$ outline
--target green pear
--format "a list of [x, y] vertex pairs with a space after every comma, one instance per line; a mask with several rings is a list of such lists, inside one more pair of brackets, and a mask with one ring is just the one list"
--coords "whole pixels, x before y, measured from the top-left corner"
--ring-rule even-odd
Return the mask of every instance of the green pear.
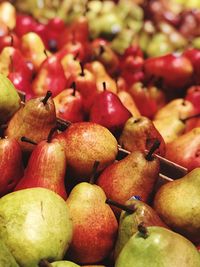
[[164, 185], [159, 189], [155, 196], [154, 203], [154, 207], [157, 212], [166, 224], [170, 226], [170, 228], [181, 234], [185, 236], [192, 241], [196, 243], [200, 243], [200, 231], [199, 233], [200, 225], [200, 168], [196, 168], [187, 174], [182, 178], [175, 180]]
[[51, 262], [52, 267], [80, 267], [80, 265], [78, 265], [70, 261], [57, 261], [52, 263]]
[[62, 260], [67, 250], [72, 238], [72, 223], [69, 215], [68, 208], [64, 200], [57, 194], [50, 190], [42, 188], [33, 188], [29, 189], [26, 189], [13, 192], [4, 196], [0, 200], [0, 237], [5, 243], [8, 248], [12, 253], [18, 264], [22, 267], [37, 267], [40, 260], [45, 258], [49, 258], [53, 260]]
[[115, 246], [115, 258], [117, 258], [120, 252], [123, 248], [130, 238], [132, 236], [138, 231], [137, 229], [139, 224], [143, 222], [147, 226], [155, 226], [168, 227], [162, 221], [159, 217], [157, 213], [147, 204], [143, 202], [133, 198], [132, 198], [126, 202], [126, 206], [133, 209], [133, 212], [122, 211], [120, 216], [117, 240]]
[[2, 240], [0, 240], [0, 266], [3, 267], [19, 267], [19, 266], [16, 262], [14, 258], [9, 250]]
[[200, 267], [200, 257], [198, 252], [195, 246], [188, 240], [182, 236], [170, 230], [166, 229], [162, 227], [155, 226], [151, 226], [151, 227], [144, 228], [131, 237], [124, 247], [119, 255], [115, 264], [115, 267], [155, 267], [173, 267], [177, 266], [186, 267]]
[[176, 117], [170, 116], [168, 116], [161, 119], [157, 119], [153, 121], [153, 123], [155, 127], [161, 135], [166, 143], [170, 143], [184, 133], [185, 127], [185, 123], [180, 119]]
[[14, 86], [10, 80], [4, 75], [0, 73], [0, 124], [6, 123], [12, 116], [20, 107], [21, 100]]

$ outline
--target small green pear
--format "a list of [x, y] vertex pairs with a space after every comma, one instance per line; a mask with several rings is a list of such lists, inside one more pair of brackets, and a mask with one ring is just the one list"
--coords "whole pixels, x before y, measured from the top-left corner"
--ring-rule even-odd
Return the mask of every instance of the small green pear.
[[5, 123], [9, 120], [12, 116], [20, 107], [21, 100], [14, 86], [10, 80], [4, 75], [0, 73], [0, 124]]
[[179, 266], [184, 267], [200, 267], [200, 258], [199, 253], [195, 246], [187, 239], [179, 234], [165, 228], [156, 226], [144, 227], [140, 224], [139, 230], [136, 234], [131, 237], [124, 247], [116, 260], [115, 267], [168, 267], [175, 267]]
[[39, 260], [43, 259], [62, 260], [67, 250], [72, 238], [72, 223], [69, 215], [68, 208], [64, 200], [57, 194], [50, 190], [43, 188], [31, 188], [13, 192], [4, 196], [0, 200], [0, 239], [4, 241], [6, 245], [16, 260], [20, 267], [38, 267]]
[[0, 266], [3, 267], [19, 267], [19, 266], [16, 262], [14, 258], [9, 250], [2, 240], [0, 240]]

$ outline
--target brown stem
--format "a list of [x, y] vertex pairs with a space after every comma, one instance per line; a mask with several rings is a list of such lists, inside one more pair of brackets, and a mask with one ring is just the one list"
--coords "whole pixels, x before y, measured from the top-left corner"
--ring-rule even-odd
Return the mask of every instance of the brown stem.
[[100, 45], [99, 48], [99, 56], [101, 56], [105, 51], [105, 49], [103, 45]]
[[144, 222], [141, 222], [138, 226], [138, 230], [143, 238], [146, 239], [149, 235], [147, 228], [145, 227]]
[[99, 161], [95, 161], [93, 167], [92, 173], [91, 177], [89, 181], [90, 184], [94, 184], [96, 180], [97, 170], [100, 163]]
[[79, 56], [79, 50], [74, 56], [73, 58], [75, 62]]
[[136, 209], [134, 205], [130, 206], [124, 205], [119, 203], [115, 201], [110, 199], [106, 199], [106, 203], [110, 205], [112, 205], [127, 212], [128, 213], [132, 214], [133, 213], [137, 210]]
[[44, 259], [40, 260], [40, 262], [38, 264], [39, 267], [52, 267], [52, 264], [46, 260]]
[[76, 83], [74, 82], [72, 82], [71, 86], [73, 90], [72, 96], [75, 96], [76, 90]]
[[13, 58], [11, 54], [10, 56], [10, 61], [11, 71], [9, 72], [15, 72], [14, 67]]
[[83, 63], [82, 62], [78, 63], [80, 64], [81, 70], [80, 76], [84, 76], [83, 77], [85, 76]]
[[47, 58], [49, 57], [46, 49], [44, 49], [44, 53]]
[[10, 39], [11, 37], [10, 42], [10, 46], [13, 46], [14, 44], [14, 40], [13, 35], [10, 35]]
[[26, 142], [34, 145], [36, 145], [38, 144], [34, 141], [24, 136], [22, 136], [21, 139], [22, 142]]
[[184, 123], [191, 119], [200, 117], [200, 113], [197, 114], [193, 115], [192, 115], [184, 119], [179, 119]]
[[49, 133], [47, 138], [47, 142], [50, 143], [52, 139], [54, 134], [57, 130], [58, 129], [57, 126], [53, 128], [52, 128]]
[[160, 141], [157, 139], [156, 139], [149, 151], [147, 155], [145, 157], [146, 160], [149, 161], [153, 160], [153, 157], [152, 156], [156, 149], [158, 149], [160, 145]]
[[70, 121], [66, 121], [62, 119], [58, 118], [56, 120], [56, 126], [58, 130], [62, 132], [66, 130], [72, 123]]
[[48, 100], [52, 95], [52, 92], [51, 91], [47, 91], [46, 95], [41, 102], [43, 102], [43, 103], [45, 106]]
[[106, 91], [106, 82], [104, 80], [103, 85], [103, 91]]

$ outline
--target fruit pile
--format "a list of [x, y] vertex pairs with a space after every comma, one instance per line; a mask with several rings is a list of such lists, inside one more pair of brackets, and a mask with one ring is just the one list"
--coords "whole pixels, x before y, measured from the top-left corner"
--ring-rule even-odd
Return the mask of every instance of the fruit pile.
[[[180, 5], [171, 1], [138, 1], [140, 5], [128, 0], [118, 1], [83, 1], [67, 1], [49, 1], [47, 12], [43, 14], [44, 8], [34, 8], [35, 1], [16, 1], [14, 5], [6, 1], [0, 3], [0, 195], [0, 266], [5, 267], [106, 267], [154, 267], [158, 266], [169, 267], [181, 265], [185, 267], [200, 267], [200, 256], [198, 251], [200, 244], [200, 211], [199, 207], [200, 155], [200, 53], [198, 47], [198, 34], [199, 10], [180, 9]], [[28, 8], [32, 4], [31, 15], [23, 12]], [[60, 3], [62, 9], [55, 8]]]

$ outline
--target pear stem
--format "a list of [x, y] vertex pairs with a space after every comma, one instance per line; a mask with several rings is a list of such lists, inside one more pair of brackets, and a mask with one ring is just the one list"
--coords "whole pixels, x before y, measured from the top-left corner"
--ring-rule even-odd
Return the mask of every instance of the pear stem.
[[43, 103], [45, 106], [48, 100], [52, 95], [52, 92], [51, 91], [47, 91], [46, 95], [42, 101], [40, 102], [44, 102]]
[[73, 58], [75, 62], [79, 56], [79, 50], [74, 56]]
[[47, 58], [49, 57], [46, 49], [44, 49], [44, 53]]
[[179, 119], [184, 123], [191, 119], [200, 117], [200, 113], [197, 114], [193, 115], [192, 115], [184, 119]]
[[83, 77], [85, 76], [83, 63], [82, 62], [78, 63], [80, 64], [81, 70], [80, 76], [84, 76]]
[[39, 267], [52, 267], [52, 264], [47, 261], [48, 260], [43, 259], [41, 261], [40, 259], [39, 265], [38, 263]]
[[145, 239], [149, 236], [147, 228], [144, 226], [144, 222], [141, 222], [138, 226], [138, 230], [144, 239]]
[[89, 181], [90, 184], [94, 184], [96, 179], [97, 170], [100, 163], [99, 161], [95, 161], [93, 167], [92, 173], [91, 177]]
[[148, 161], [150, 161], [154, 158], [152, 156], [156, 149], [158, 149], [160, 145], [160, 141], [157, 139], [156, 139], [149, 151], [147, 155], [146, 154], [145, 159]]
[[72, 123], [70, 121], [66, 121], [59, 118], [58, 117], [56, 121], [57, 125], [56, 126], [58, 130], [62, 132], [66, 130]]
[[105, 51], [105, 49], [103, 45], [100, 45], [99, 48], [99, 56], [101, 56]]
[[74, 82], [73, 81], [71, 86], [73, 90], [72, 96], [75, 96], [76, 90], [76, 83]]
[[52, 128], [49, 133], [47, 138], [47, 142], [50, 143], [52, 139], [55, 132], [56, 130], [57, 132], [58, 127], [57, 129], [57, 125], [56, 127]]
[[103, 85], [103, 91], [106, 91], [106, 82], [104, 80]]
[[14, 44], [14, 40], [13, 35], [10, 35], [10, 39], [11, 37], [10, 42], [10, 46], [13, 46]]
[[119, 203], [115, 201], [110, 199], [106, 199], [106, 204], [112, 205], [116, 207], [125, 211], [130, 214], [134, 213], [136, 210], [135, 206], [134, 205], [130, 206], [124, 205]]
[[34, 141], [24, 136], [22, 136], [21, 139], [22, 142], [26, 142], [34, 145], [36, 145], [38, 144]]

